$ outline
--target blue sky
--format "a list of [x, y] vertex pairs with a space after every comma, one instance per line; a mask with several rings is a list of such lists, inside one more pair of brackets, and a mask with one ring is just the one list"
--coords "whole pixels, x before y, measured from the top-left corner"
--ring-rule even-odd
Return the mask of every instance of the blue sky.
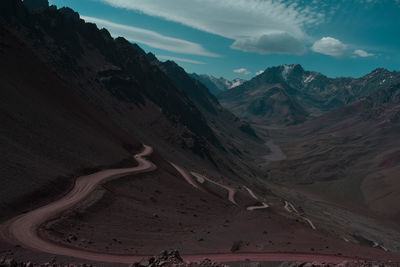
[[95, 23], [101, 28], [106, 27], [114, 37], [123, 36], [132, 42], [136, 42], [147, 52], [153, 52], [161, 60], [173, 59], [187, 71], [232, 79], [237, 77], [249, 79], [268, 67], [284, 64], [301, 63], [305, 69], [318, 71], [331, 77], [346, 76], [358, 77], [366, 74], [376, 68], [383, 67], [392, 70], [400, 70], [400, 0], [305, 0], [301, 1], [287, 0], [49, 0], [50, 4], [54, 4], [59, 7], [68, 6], [79, 12], [82, 18]]

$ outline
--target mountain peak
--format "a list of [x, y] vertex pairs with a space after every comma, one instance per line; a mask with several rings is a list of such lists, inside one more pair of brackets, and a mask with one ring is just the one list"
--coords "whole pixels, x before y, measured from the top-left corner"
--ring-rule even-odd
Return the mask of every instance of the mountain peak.
[[143, 49], [138, 46], [137, 44], [133, 43], [130, 42], [123, 37], [117, 37], [115, 40], [115, 42], [119, 48], [119, 49], [127, 51], [134, 52], [134, 54], [142, 56], [146, 56], [146, 54]]
[[[63, 7], [59, 9], [59, 12], [63, 14], [67, 17], [72, 19], [76, 21], [79, 21], [80, 17], [79, 13], [74, 11], [74, 10], [68, 7]], [[46, 1], [48, 0], [44, 0]]]
[[287, 81], [290, 77], [302, 75], [305, 71], [301, 65], [299, 64], [283, 64], [279, 66], [268, 67], [262, 74], [261, 74], [257, 76], [264, 80], [266, 79], [273, 83], [278, 83], [282, 81], [282, 80]]
[[166, 66], [171, 70], [177, 71], [181, 72], [185, 70], [174, 61], [172, 60], [168, 60], [164, 62], [163, 61], [162, 65]]
[[158, 62], [158, 61], [157, 57], [152, 53], [150, 51], [148, 54], [147, 52], [146, 58], [147, 58], [149, 62], [154, 63], [154, 62]]
[[292, 64], [288, 65], [284, 64], [280, 66], [282, 70], [282, 76], [285, 81], [287, 81], [289, 76], [293, 75], [302, 75], [304, 71], [304, 70], [300, 64]]
[[388, 69], [384, 68], [378, 68], [374, 70], [369, 74], [385, 73], [389, 73], [390, 71]]
[[286, 67], [294, 69], [295, 68], [299, 68], [303, 69], [301, 65], [301, 64], [296, 63], [294, 64], [283, 64], [279, 66], [282, 67]]
[[394, 77], [395, 73], [396, 72], [392, 72], [385, 68], [378, 68], [376, 69], [375, 69], [369, 73], [363, 76], [363, 78], [381, 79], [383, 84], [384, 82], [385, 84], [386, 80], [390, 80]]

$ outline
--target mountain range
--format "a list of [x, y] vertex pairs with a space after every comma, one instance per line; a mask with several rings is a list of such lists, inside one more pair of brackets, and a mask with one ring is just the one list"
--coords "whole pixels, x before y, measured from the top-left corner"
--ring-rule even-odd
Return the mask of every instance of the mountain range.
[[180, 249], [184, 258], [194, 262], [204, 258], [225, 261], [314, 260], [339, 262], [358, 260], [400, 261], [399, 195], [400, 147], [400, 72], [377, 69], [361, 78], [329, 78], [318, 72], [304, 70], [299, 64], [271, 67], [249, 81], [238, 79], [232, 81], [207, 75], [189, 74], [174, 61], [161, 61], [154, 55], [122, 37], [113, 38], [109, 32], [83, 20], [78, 13], [67, 7], [50, 6], [46, 0], [1, 0], [0, 5], [0, 162], [0, 259], [11, 255], [27, 261], [48, 259], [49, 255], [57, 255], [56, 261], [65, 264], [76, 259], [107, 265], [129, 263], [165, 249]]
[[251, 80], [233, 89], [218, 95], [221, 104], [243, 119], [256, 123], [286, 125], [291, 125], [301, 123], [310, 118], [319, 116], [330, 111], [352, 103], [363, 97], [368, 95], [383, 87], [400, 82], [400, 72], [391, 72], [385, 69], [377, 69], [369, 74], [359, 78], [329, 78], [320, 73], [304, 70], [301, 65], [295, 64], [268, 68], [261, 74], [255, 77]]

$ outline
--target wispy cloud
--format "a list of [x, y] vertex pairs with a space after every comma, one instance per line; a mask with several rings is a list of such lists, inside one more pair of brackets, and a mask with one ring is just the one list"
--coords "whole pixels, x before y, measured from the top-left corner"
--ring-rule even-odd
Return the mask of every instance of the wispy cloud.
[[109, 21], [98, 18], [86, 16], [80, 16], [86, 21], [91, 22], [97, 24], [98, 27], [102, 27], [108, 29], [112, 36], [116, 37], [121, 36], [132, 42], [136, 42], [140, 43], [145, 44], [151, 47], [168, 51], [177, 53], [186, 54], [205, 56], [212, 57], [219, 57], [219, 55], [208, 51], [200, 44], [181, 39], [176, 38], [163, 35], [157, 32], [141, 28], [119, 24]]
[[358, 49], [356, 50], [352, 53], [355, 53], [353, 54], [359, 57], [370, 57], [376, 55], [372, 53], [368, 53], [367, 51], [360, 49]]
[[241, 68], [233, 70], [233, 72], [242, 74], [247, 75], [251, 74], [252, 73], [245, 68]]
[[171, 56], [157, 55], [156, 57], [160, 59], [166, 60], [170, 60], [175, 61], [188, 63], [197, 64], [206, 64], [205, 62], [194, 60], [183, 58]]
[[[225, 37], [233, 40], [232, 48], [244, 51], [266, 54], [276, 53], [295, 54], [301, 54], [304, 50], [304, 45], [307, 41], [308, 37], [304, 30], [305, 26], [316, 25], [322, 21], [324, 16], [311, 6], [300, 5], [295, 1], [270, 0], [266, 1], [254, 0], [237, 0], [233, 1], [223, 0], [167, 0], [98, 0], [115, 7], [139, 11], [145, 14], [158, 17], [210, 33]], [[288, 45], [288, 42], [293, 43], [297, 45]]]

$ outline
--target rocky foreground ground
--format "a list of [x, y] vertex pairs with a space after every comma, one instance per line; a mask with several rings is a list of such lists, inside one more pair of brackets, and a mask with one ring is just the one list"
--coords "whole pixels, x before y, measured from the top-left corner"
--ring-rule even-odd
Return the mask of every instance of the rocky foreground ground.
[[[388, 263], [368, 262], [361, 261], [357, 262], [344, 262], [337, 264], [328, 263], [324, 263], [312, 262], [313, 263], [300, 262], [288, 263], [290, 262], [280, 264], [279, 267], [395, 267], [400, 266], [400, 264], [396, 263]], [[262, 264], [258, 265], [261, 266]]]
[[[275, 266], [270, 263], [254, 262], [249, 261], [225, 264], [213, 262], [209, 259], [205, 259], [200, 262], [185, 262], [180, 255], [178, 251], [174, 250], [170, 251], [163, 251], [157, 256], [144, 258], [139, 262], [135, 262], [129, 265], [129, 267], [230, 267], [228, 266], [237, 267], [250, 267]], [[318, 262], [292, 262], [276, 263], [276, 266], [281, 267], [400, 267], [400, 263], [385, 262], [387, 263], [371, 262], [360, 261], [358, 262], [344, 262], [337, 264]], [[58, 264], [55, 259], [45, 263], [19, 262], [12, 258], [0, 258], [0, 267], [34, 267], [38, 266], [43, 267], [78, 267], [76, 266], [85, 267], [92, 267], [97, 266], [92, 264]]]

